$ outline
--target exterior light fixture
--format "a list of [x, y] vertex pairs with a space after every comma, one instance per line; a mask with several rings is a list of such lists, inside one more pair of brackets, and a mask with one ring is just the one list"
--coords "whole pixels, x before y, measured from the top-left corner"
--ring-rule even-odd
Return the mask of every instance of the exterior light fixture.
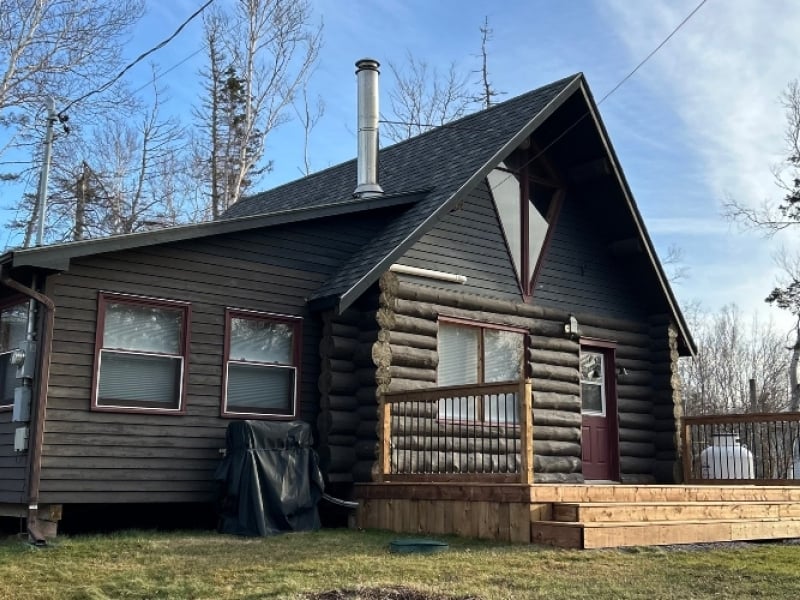
[[579, 336], [579, 330], [578, 332], [579, 325], [577, 320], [574, 315], [570, 315], [568, 322], [565, 324], [564, 328], [565, 332], [569, 338], [573, 339], [577, 339]]

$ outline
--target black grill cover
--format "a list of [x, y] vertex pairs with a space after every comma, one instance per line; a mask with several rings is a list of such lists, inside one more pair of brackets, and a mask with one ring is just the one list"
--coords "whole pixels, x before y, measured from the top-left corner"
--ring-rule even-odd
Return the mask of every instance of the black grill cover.
[[279, 422], [242, 420], [230, 422], [226, 434], [226, 455], [214, 474], [221, 487], [220, 532], [250, 536], [265, 536], [290, 531], [306, 531], [320, 529], [317, 504], [323, 493], [324, 485], [316, 454], [312, 447], [313, 441], [310, 424], [301, 421]]

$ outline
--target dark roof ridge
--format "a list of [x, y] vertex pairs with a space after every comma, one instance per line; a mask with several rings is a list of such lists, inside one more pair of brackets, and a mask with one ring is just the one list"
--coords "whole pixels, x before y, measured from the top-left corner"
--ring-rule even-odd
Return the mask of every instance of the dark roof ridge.
[[516, 102], [525, 97], [537, 94], [541, 92], [542, 88], [556, 87], [562, 84], [566, 84], [583, 75], [582, 71], [527, 91], [487, 107], [465, 115], [455, 120], [432, 127], [421, 133], [379, 149], [382, 150], [388, 150], [394, 148], [399, 145], [415, 141], [423, 137], [441, 130], [450, 128], [455, 129], [459, 127], [464, 121], [484, 118], [490, 113], [501, 110], [508, 104]]
[[[492, 113], [501, 111], [508, 105], [528, 96], [532, 96], [541, 92], [543, 88], [557, 87], [568, 83], [584, 75], [581, 71], [571, 75], [543, 85], [483, 109], [471, 113], [453, 121], [433, 127], [421, 133], [379, 149], [380, 153], [389, 152], [408, 144], [424, 143], [425, 138], [438, 134], [444, 129], [457, 129], [467, 121], [487, 118]], [[257, 202], [266, 195], [276, 195], [295, 186], [301, 181], [310, 182], [326, 177], [333, 172], [347, 165], [355, 165], [357, 158], [351, 158], [301, 178], [288, 181], [271, 188], [266, 189], [243, 198], [232, 207], [237, 213], [244, 206], [252, 202]], [[353, 180], [353, 190], [357, 182]], [[486, 131], [484, 127], [480, 131]]]

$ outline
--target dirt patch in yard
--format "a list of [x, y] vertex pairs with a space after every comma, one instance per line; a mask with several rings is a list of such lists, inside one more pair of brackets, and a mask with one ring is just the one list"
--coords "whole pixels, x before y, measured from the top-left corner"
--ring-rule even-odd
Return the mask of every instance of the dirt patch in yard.
[[476, 596], [454, 596], [435, 594], [431, 594], [405, 587], [370, 587], [368, 588], [346, 589], [339, 589], [316, 593], [308, 594], [302, 597], [308, 600], [481, 600]]

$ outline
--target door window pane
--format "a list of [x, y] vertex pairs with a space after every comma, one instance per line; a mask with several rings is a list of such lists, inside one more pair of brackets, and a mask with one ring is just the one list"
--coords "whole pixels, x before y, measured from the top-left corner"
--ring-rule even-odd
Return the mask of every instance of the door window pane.
[[581, 390], [582, 411], [588, 413], [601, 414], [605, 414], [605, 388], [604, 365], [603, 355], [601, 353], [589, 352], [582, 352], [580, 358]]

